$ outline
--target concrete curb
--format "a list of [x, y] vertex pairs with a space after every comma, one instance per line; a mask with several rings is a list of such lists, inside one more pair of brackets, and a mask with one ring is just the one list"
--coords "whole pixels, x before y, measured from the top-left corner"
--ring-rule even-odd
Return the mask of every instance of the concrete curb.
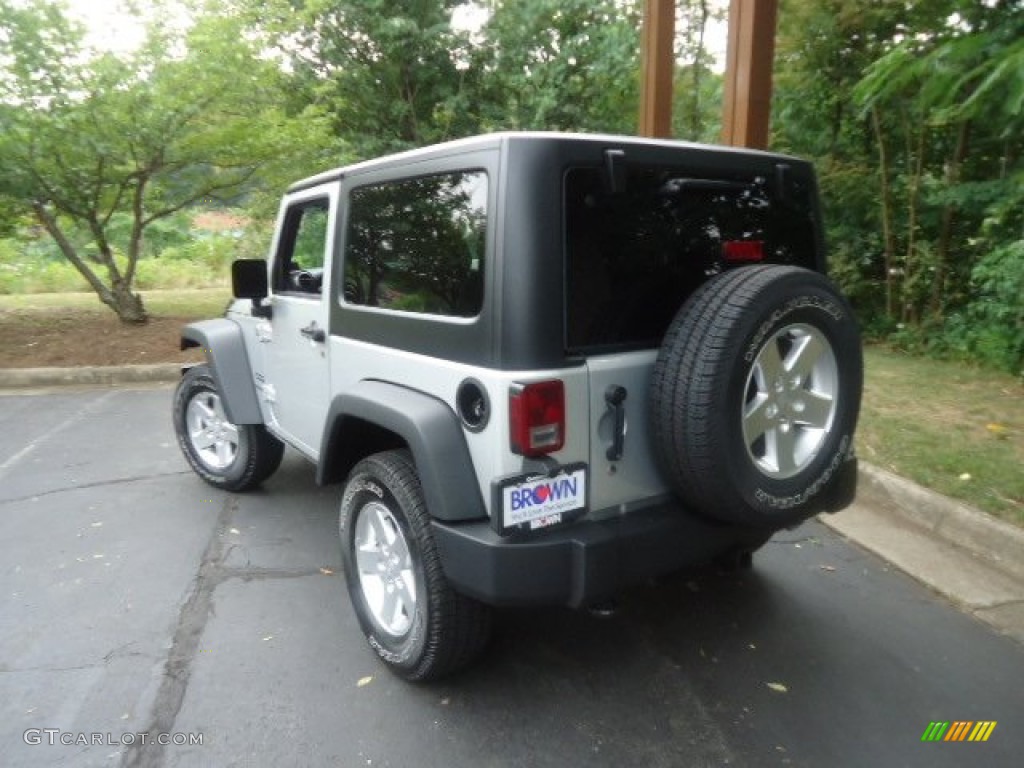
[[14, 389], [74, 385], [87, 385], [108, 386], [139, 383], [173, 382], [180, 379], [182, 366], [178, 362], [157, 364], [110, 366], [54, 367], [46, 368], [0, 369], [0, 389]]
[[[1024, 530], [992, 517], [986, 513], [927, 489], [901, 477], [861, 461], [857, 496], [857, 500], [878, 511], [897, 516], [918, 529], [959, 549], [969, 552], [1005, 574], [1024, 583]], [[822, 515], [819, 519], [828, 524], [830, 516]]]

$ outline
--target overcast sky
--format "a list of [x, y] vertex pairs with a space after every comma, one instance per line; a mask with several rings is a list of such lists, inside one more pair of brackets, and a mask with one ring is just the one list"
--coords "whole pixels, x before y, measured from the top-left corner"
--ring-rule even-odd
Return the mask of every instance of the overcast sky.
[[72, 15], [85, 23], [89, 33], [89, 42], [97, 47], [109, 50], [131, 50], [141, 42], [143, 32], [140, 26], [132, 16], [121, 10], [121, 0], [65, 0]]
[[[123, 0], [65, 0], [72, 14], [86, 24], [89, 31], [90, 43], [107, 50], [130, 50], [141, 42], [142, 29], [133, 16], [123, 11]], [[482, 8], [464, 6], [457, 9], [453, 17], [454, 26], [472, 29], [480, 26], [485, 19], [485, 13]], [[144, 8], [149, 4], [144, 0], [135, 0], [138, 6]]]

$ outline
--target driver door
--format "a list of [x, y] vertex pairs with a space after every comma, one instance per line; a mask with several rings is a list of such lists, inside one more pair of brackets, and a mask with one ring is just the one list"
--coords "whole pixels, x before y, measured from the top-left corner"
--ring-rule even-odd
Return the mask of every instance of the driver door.
[[272, 261], [270, 295], [272, 317], [257, 332], [264, 349], [264, 381], [262, 389], [271, 429], [314, 461], [318, 459], [322, 432], [329, 401], [327, 326], [331, 261], [334, 244], [337, 187], [336, 183], [303, 191], [284, 200], [279, 218], [278, 236]]

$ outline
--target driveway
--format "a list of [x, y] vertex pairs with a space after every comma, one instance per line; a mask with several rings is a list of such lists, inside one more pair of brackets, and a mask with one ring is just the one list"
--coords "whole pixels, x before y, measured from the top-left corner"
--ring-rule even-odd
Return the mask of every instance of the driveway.
[[[813, 521], [777, 536], [756, 557], [753, 571], [727, 574], [707, 569], [631, 590], [611, 619], [560, 609], [498, 611], [494, 642], [481, 663], [442, 684], [414, 687], [385, 672], [361, 637], [344, 588], [336, 542], [337, 488], [316, 488], [312, 468], [292, 453], [259, 493], [235, 496], [210, 489], [188, 471], [175, 443], [169, 417], [169, 388], [0, 395], [0, 761], [6, 766], [617, 766], [1017, 766], [1024, 748], [1024, 648], [961, 613], [933, 593]], [[931, 721], [998, 721], [987, 743], [920, 742]], [[141, 733], [164, 733], [169, 744], [142, 743]]]

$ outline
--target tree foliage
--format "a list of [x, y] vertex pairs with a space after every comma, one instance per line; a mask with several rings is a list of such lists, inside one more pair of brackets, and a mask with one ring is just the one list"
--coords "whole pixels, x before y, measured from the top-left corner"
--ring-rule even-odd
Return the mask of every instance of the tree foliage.
[[[774, 136], [782, 148], [819, 159], [836, 271], [872, 330], [925, 349], [966, 352], [1018, 371], [1024, 364], [1016, 339], [1024, 338], [1019, 311], [1024, 299], [1010, 299], [1005, 286], [1014, 284], [1024, 225], [1020, 180], [1024, 130], [1024, 6], [1017, 2], [971, 2], [965, 0], [877, 3], [867, 0], [789, 1], [783, 4]], [[964, 332], [966, 318], [992, 326], [985, 345], [967, 341], [980, 335]]]
[[452, 0], [275, 0], [247, 3], [250, 22], [260, 33], [265, 43], [279, 51], [292, 75], [291, 84], [297, 106], [318, 105], [330, 118], [333, 130], [351, 156], [366, 157], [431, 143], [473, 132], [466, 113], [466, 62], [468, 34], [452, 29], [451, 14], [459, 3]]
[[718, 141], [721, 133], [721, 119], [723, 96], [723, 77], [714, 70], [715, 62], [707, 47], [710, 22], [726, 19], [726, 6], [711, 0], [676, 0], [676, 42], [675, 49], [677, 65], [674, 81], [673, 116], [673, 135], [683, 139], [713, 143]]
[[[200, 202], [227, 200], [266, 213], [286, 181], [324, 167], [484, 131], [526, 129], [633, 133], [639, 112], [641, 0], [210, 0], [170, 0], [151, 17], [145, 44], [131, 54], [96, 53], [55, 1], [0, 0], [0, 234], [24, 229], [28, 220], [43, 228], [101, 297], [127, 321], [146, 314], [132, 288], [139, 259], [162, 243], [161, 221]], [[833, 273], [854, 302], [870, 332], [914, 347], [983, 359], [1017, 371], [1024, 367], [1024, 183], [1024, 4], [1015, 0], [782, 0], [775, 77], [772, 148], [816, 159], [825, 203]], [[726, 5], [719, 0], [678, 0], [674, 128], [676, 137], [714, 142], [719, 132], [722, 81], [707, 50], [707, 26]], [[478, 26], [456, 23], [468, 5], [480, 12]], [[166, 8], [186, 6], [188, 24]]]
[[640, 12], [638, 0], [486, 0], [473, 5], [487, 17], [478, 30], [453, 27], [454, 11], [467, 3], [454, 0], [277, 0], [267, 3], [250, 0], [249, 17], [268, 45], [280, 51], [292, 73], [293, 92], [327, 112], [347, 154], [356, 159], [490, 130], [521, 129], [634, 131], [638, 101]]
[[[146, 322], [145, 308], [133, 285], [147, 230], [158, 221], [200, 201], [235, 198], [256, 183], [256, 174], [317, 141], [317, 119], [289, 120], [276, 105], [280, 84], [279, 71], [245, 40], [241, 26], [232, 17], [201, 15], [183, 32], [159, 17], [150, 22], [145, 42], [132, 54], [97, 53], [86, 48], [83, 30], [69, 20], [59, 5], [39, 0], [23, 3], [0, 0], [0, 60], [5, 61], [7, 74], [0, 79], [0, 194], [13, 209], [26, 211], [42, 226], [106, 305], [126, 323]], [[120, 213], [130, 216], [130, 226], [118, 226]]]
[[472, 61], [478, 71], [478, 111], [483, 129], [535, 129], [634, 133], [639, 100], [639, 43], [640, 11], [638, 3], [612, 0], [498, 0], [490, 4], [490, 18], [482, 30], [483, 41]]

